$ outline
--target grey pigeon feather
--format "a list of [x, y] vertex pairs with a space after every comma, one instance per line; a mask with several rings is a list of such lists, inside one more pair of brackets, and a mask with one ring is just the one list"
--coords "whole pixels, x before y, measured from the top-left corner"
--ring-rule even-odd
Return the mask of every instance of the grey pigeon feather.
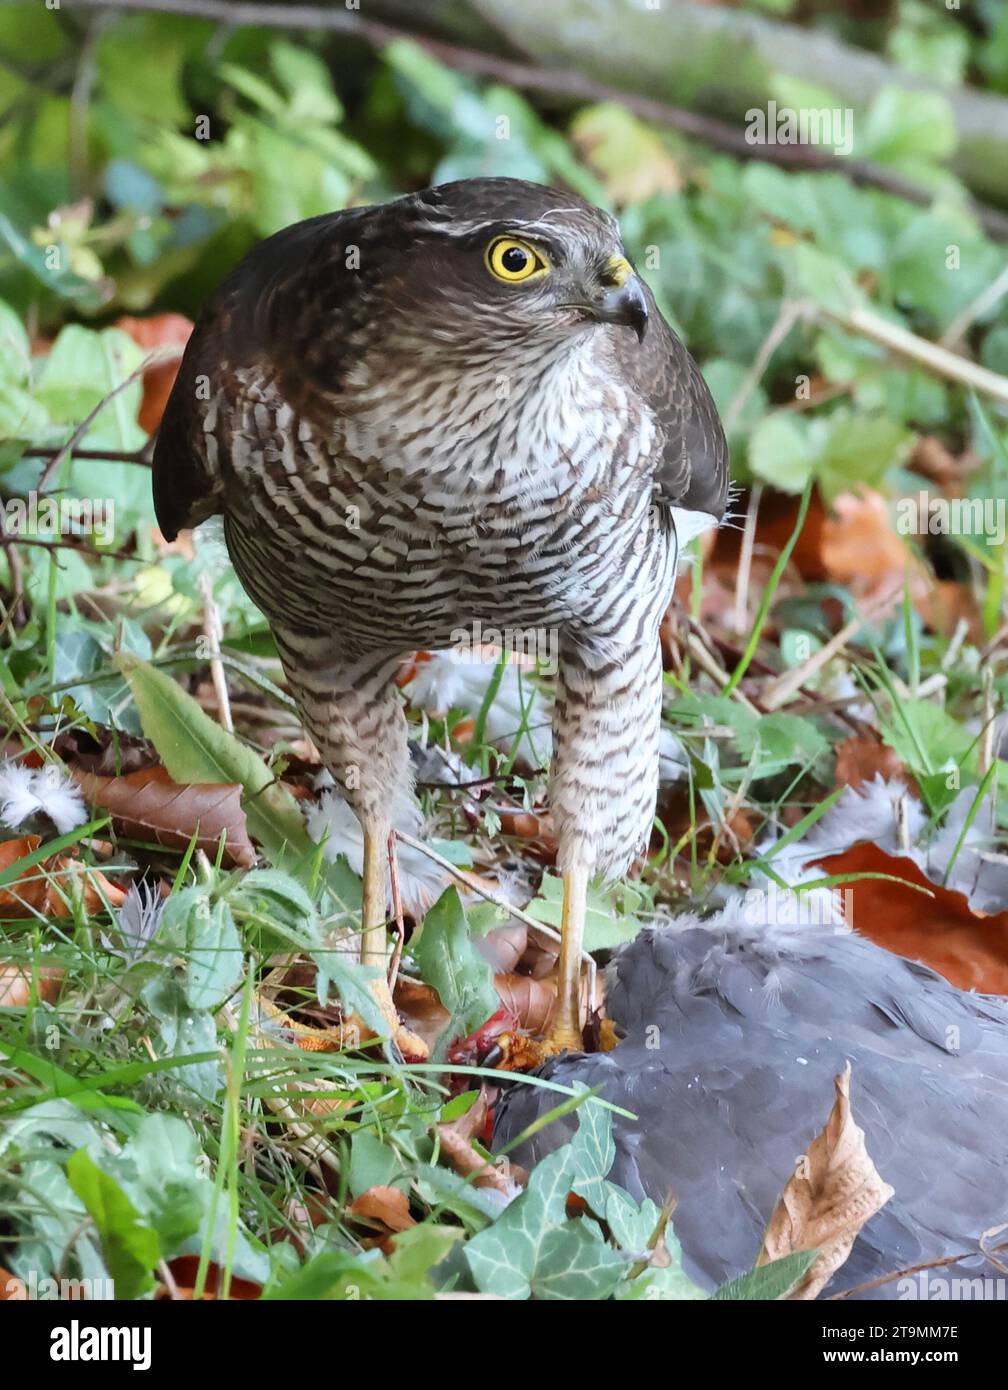
[[[753, 928], [728, 908], [708, 924], [689, 917], [663, 929], [648, 929], [619, 953], [609, 968], [607, 1011], [627, 1034], [612, 1052], [556, 1058], [544, 1073], [560, 1083], [582, 1082], [638, 1115], [636, 1122], [614, 1117], [616, 1158], [611, 1177], [636, 1197], [662, 1201], [671, 1190], [679, 1198], [673, 1221], [688, 1274], [708, 1290], [752, 1267], [768, 1219], [799, 1158], [825, 1122], [833, 1102], [833, 1079], [851, 1060], [853, 1118], [865, 1130], [868, 1153], [896, 1194], [859, 1234], [849, 1258], [826, 1287], [825, 1297], [924, 1262], [966, 1252], [968, 1258], [936, 1272], [949, 1279], [987, 1277], [987, 1297], [1004, 1297], [1007, 1280], [976, 1251], [982, 1233], [1008, 1219], [1008, 1000], [962, 992], [923, 965], [891, 954], [857, 935], [822, 926]], [[548, 1091], [515, 1084], [496, 1108], [495, 1144], [504, 1145], [556, 1100]], [[528, 1166], [570, 1138], [577, 1120], [571, 1116], [549, 1125], [513, 1156]], [[908, 1297], [906, 1279], [870, 1290], [868, 1298]]]

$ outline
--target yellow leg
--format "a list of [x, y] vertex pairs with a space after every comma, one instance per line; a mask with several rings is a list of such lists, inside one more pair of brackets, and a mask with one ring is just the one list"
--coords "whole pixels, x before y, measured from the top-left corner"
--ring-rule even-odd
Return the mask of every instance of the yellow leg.
[[582, 1050], [583, 1044], [580, 1017], [580, 975], [589, 875], [583, 865], [576, 865], [562, 877], [564, 888], [558, 987], [558, 1008], [548, 1041], [556, 1050]]
[[422, 1040], [401, 1024], [387, 980], [388, 961], [386, 923], [386, 868], [388, 852], [389, 830], [386, 825], [364, 830], [362, 931], [360, 957], [362, 963], [376, 968], [382, 973], [370, 986], [386, 1021], [387, 1033], [408, 1060], [423, 1060], [428, 1054], [428, 1048]]
[[360, 956], [362, 963], [384, 969], [387, 963], [386, 908], [386, 867], [388, 827], [364, 828], [364, 837], [362, 933]]

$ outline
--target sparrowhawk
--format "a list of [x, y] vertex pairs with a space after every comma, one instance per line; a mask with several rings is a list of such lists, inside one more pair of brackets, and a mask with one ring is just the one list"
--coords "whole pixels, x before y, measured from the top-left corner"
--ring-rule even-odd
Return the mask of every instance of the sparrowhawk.
[[662, 679], [658, 627], [670, 599], [683, 538], [722, 518], [728, 487], [727, 447], [715, 407], [700, 372], [628, 260], [615, 219], [568, 192], [501, 177], [443, 184], [378, 206], [347, 209], [294, 225], [254, 247], [207, 305], [188, 344], [156, 443], [153, 486], [157, 516], [166, 537], [222, 512], [229, 553], [245, 588], [267, 617], [307, 730], [362, 823], [365, 842], [362, 959], [384, 965], [386, 849], [393, 805], [409, 788], [406, 724], [394, 676], [405, 653], [448, 647], [461, 627], [539, 629], [558, 634], [559, 655], [551, 797], [564, 890], [559, 1004], [552, 1037], [558, 1047], [579, 1047], [579, 972], [589, 879], [623, 874], [646, 845], [655, 808]]

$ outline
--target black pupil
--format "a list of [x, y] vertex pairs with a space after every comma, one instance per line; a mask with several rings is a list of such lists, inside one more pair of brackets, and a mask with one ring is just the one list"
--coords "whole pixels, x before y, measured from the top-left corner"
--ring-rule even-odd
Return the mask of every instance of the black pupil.
[[503, 267], [508, 273], [516, 274], [525, 270], [528, 264], [529, 256], [525, 250], [513, 245], [504, 251], [501, 258]]

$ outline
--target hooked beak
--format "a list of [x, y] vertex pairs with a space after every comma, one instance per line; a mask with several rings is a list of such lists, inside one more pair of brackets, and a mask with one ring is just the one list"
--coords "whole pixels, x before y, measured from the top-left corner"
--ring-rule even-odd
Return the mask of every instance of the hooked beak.
[[639, 342], [643, 341], [648, 322], [648, 301], [642, 284], [634, 272], [629, 260], [623, 255], [613, 255], [606, 264], [600, 275], [601, 292], [594, 298], [587, 311], [598, 321], [631, 327], [636, 334]]
[[590, 311], [598, 321], [622, 325], [632, 328], [636, 334], [639, 343], [643, 341], [648, 325], [649, 312], [647, 299], [642, 284], [635, 274], [630, 274], [622, 285], [605, 291]]

